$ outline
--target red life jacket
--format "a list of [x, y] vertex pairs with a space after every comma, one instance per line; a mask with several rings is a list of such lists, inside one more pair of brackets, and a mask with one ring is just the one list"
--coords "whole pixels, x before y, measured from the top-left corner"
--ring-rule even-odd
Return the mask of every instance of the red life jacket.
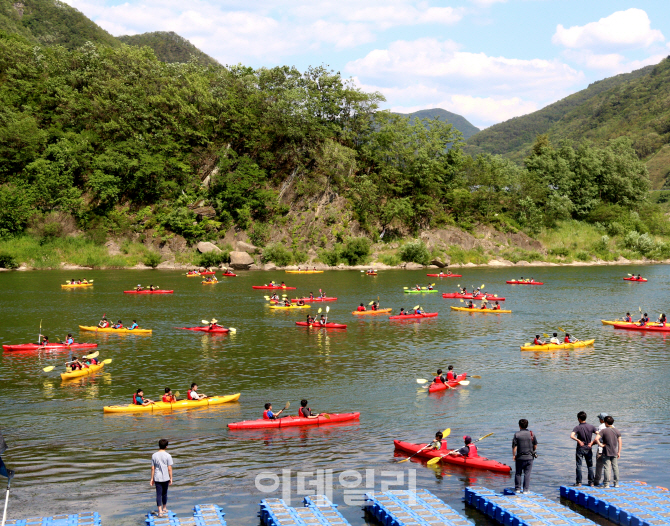
[[359, 306], [357, 309], [357, 311], [361, 312], [366, 310], [367, 309], [363, 306]]
[[141, 405], [143, 404], [138, 404], [136, 400], [136, 396], [138, 395], [135, 394], [133, 395], [132, 396], [132, 405]]
[[542, 344], [536, 337], [534, 340], [534, 345], [542, 345]]
[[268, 413], [268, 410], [265, 410], [263, 413], [263, 419], [268, 420], [269, 420], [269, 417], [267, 413]]
[[454, 381], [456, 379], [454, 375], [453, 371], [448, 371], [447, 374], [447, 380], [450, 381]]
[[564, 343], [571, 343], [570, 340], [570, 338], [566, 335], [564, 339]]
[[305, 408], [301, 407], [299, 410], [299, 417], [306, 418], [308, 418], [304, 415], [303, 410], [307, 410], [311, 415], [311, 409], [306, 407]]
[[436, 376], [433, 381], [433, 383], [437, 384], [442, 383], [444, 383], [442, 377], [440, 376]]
[[469, 444], [469, 451], [467, 456], [468, 458], [473, 457], [478, 457], [478, 453], [476, 445], [472, 444]]
[[187, 392], [187, 396], [189, 400], [198, 400], [197, 396], [197, 394], [195, 398], [193, 397], [192, 396], [192, 390], [188, 390]]

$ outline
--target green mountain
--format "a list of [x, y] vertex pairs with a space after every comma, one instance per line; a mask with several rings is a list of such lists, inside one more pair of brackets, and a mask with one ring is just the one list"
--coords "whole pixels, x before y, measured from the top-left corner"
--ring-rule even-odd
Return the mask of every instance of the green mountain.
[[173, 32], [162, 32], [158, 31], [136, 35], [116, 37], [122, 42], [128, 45], [140, 47], [147, 46], [153, 49], [158, 59], [167, 63], [184, 63], [189, 61], [193, 56], [202, 65], [220, 65], [217, 61], [200, 50], [186, 39]]
[[480, 129], [471, 124], [467, 119], [457, 114], [438, 108], [422, 110], [408, 114], [401, 114], [413, 119], [423, 119], [427, 118], [432, 119], [437, 118], [441, 121], [447, 122], [453, 125], [456, 129], [462, 133], [465, 140], [478, 133]]
[[[520, 160], [527, 156], [533, 143], [538, 135], [548, 134], [551, 139], [570, 138], [578, 141], [585, 137], [595, 140], [603, 140], [631, 133], [633, 127], [642, 126], [646, 118], [638, 114], [634, 119], [635, 124], [620, 117], [625, 113], [629, 118], [633, 107], [651, 117], [647, 89], [652, 87], [650, 80], [653, 71], [659, 67], [663, 68], [662, 64], [658, 66], [649, 66], [627, 74], [622, 74], [593, 83], [587, 88], [533, 113], [512, 119], [490, 127], [471, 137], [467, 142], [465, 150], [469, 154], [488, 153], [504, 155], [516, 160]], [[620, 123], [623, 128], [611, 124]], [[641, 88], [646, 94], [636, 91]], [[606, 113], [608, 119], [602, 119]]]
[[76, 9], [59, 0], [0, 0], [0, 30], [13, 34], [19, 34], [30, 41], [44, 46], [53, 45], [61, 45], [69, 49], [81, 47], [88, 41], [113, 47], [118, 47], [121, 43], [115, 38]]

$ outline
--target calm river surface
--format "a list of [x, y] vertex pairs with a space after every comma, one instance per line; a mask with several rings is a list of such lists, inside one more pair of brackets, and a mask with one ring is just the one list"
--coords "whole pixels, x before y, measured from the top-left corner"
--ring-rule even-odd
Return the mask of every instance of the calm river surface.
[[[150, 459], [159, 438], [168, 438], [175, 463], [169, 508], [185, 517], [198, 502], [223, 505], [231, 526], [255, 525], [259, 500], [267, 496], [281, 497], [281, 490], [266, 496], [254, 486], [258, 473], [292, 470], [292, 505], [300, 504], [295, 471], [333, 470], [335, 502], [354, 526], [365, 524], [360, 506], [346, 504], [340, 473], [356, 470], [375, 488], [392, 481], [384, 471], [415, 472], [417, 482], [460, 511], [463, 487], [476, 484], [500, 490], [513, 485], [512, 477], [446, 465], [435, 471], [419, 463], [394, 464], [393, 439], [423, 442], [445, 427], [452, 430], [449, 447], [462, 445], [462, 435], [496, 434], [480, 443], [480, 453], [511, 465], [511, 440], [519, 418], [526, 417], [538, 438], [540, 458], [535, 462], [532, 489], [558, 499], [558, 485], [574, 482], [574, 442], [569, 439], [578, 411], [586, 410], [593, 425], [600, 410], [612, 414], [623, 436], [624, 450], [620, 464], [621, 478], [669, 487], [670, 427], [670, 356], [666, 336], [616, 330], [599, 322], [643, 309], [653, 317], [669, 310], [670, 266], [507, 269], [463, 269], [464, 278], [436, 280], [439, 291], [455, 291], [457, 285], [486, 285], [486, 290], [506, 296], [513, 315], [474, 315], [449, 310], [460, 302], [441, 298], [441, 294], [406, 295], [402, 287], [429, 282], [425, 271], [385, 271], [373, 278], [354, 271], [333, 271], [315, 275], [248, 272], [209, 287], [176, 271], [0, 272], [0, 332], [2, 343], [35, 342], [42, 319], [42, 332], [53, 340], [71, 331], [79, 341], [99, 343], [100, 358], [113, 358], [102, 374], [68, 383], [41, 368], [63, 362], [68, 353], [3, 353], [0, 363], [0, 427], [10, 447], [3, 458], [17, 473], [10, 498], [10, 518], [99, 510], [106, 524], [141, 525], [143, 513], [155, 508], [154, 489], [149, 487]], [[184, 394], [193, 380], [205, 394], [243, 393], [238, 403], [176, 413], [103, 415], [103, 405], [128, 403], [133, 390], [142, 386], [147, 397], [158, 399], [166, 385]], [[263, 298], [266, 292], [250, 289], [272, 279], [285, 281], [303, 295], [322, 289], [339, 300], [330, 304], [330, 320], [348, 324], [347, 331], [315, 331], [294, 326], [308, 311], [270, 311]], [[272, 400], [276, 411], [288, 400], [295, 415], [301, 398], [308, 398], [313, 411], [361, 412], [360, 424], [266, 431], [228, 431], [229, 422], [261, 417], [264, 402]], [[420, 302], [428, 312], [439, 311], [438, 319], [396, 323], [382, 317], [360, 320], [349, 314], [358, 304], [379, 297], [383, 306], [410, 308]], [[559, 325], [582, 339], [596, 338], [596, 347], [549, 353], [519, 352], [519, 346], [537, 333], [555, 331]], [[430, 378], [437, 368], [452, 364], [459, 371], [483, 376], [466, 387], [433, 396], [418, 388], [416, 378]], [[78, 325], [96, 325], [102, 314], [153, 329], [152, 336], [79, 333]], [[213, 317], [239, 330], [236, 335], [212, 336], [173, 329]], [[150, 282], [175, 291], [173, 295], [133, 296], [121, 292]], [[64, 290], [59, 285], [72, 276], [96, 280], [92, 289]], [[546, 282], [542, 287], [505, 285], [505, 280], [522, 275]], [[621, 277], [639, 269], [650, 283], [626, 283]], [[480, 525], [489, 524], [484, 517], [468, 510], [467, 514]]]

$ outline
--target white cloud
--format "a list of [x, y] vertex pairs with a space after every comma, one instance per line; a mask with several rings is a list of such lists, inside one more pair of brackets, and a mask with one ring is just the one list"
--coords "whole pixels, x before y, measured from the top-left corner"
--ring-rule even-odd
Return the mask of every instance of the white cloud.
[[658, 63], [665, 58], [665, 54], [659, 54], [653, 55], [641, 60], [629, 60], [623, 55], [618, 53], [600, 54], [594, 53], [589, 50], [583, 50], [577, 51], [571, 50], [567, 50], [563, 53], [567, 58], [589, 69], [605, 72], [611, 74], [627, 73], [646, 66]]
[[499, 3], [504, 3], [508, 1], [506, 0], [471, 0], [469, 1], [481, 7], [488, 7], [494, 4]]
[[582, 26], [574, 26], [567, 28], [559, 24], [552, 39], [552, 43], [575, 49], [615, 49], [619, 50], [623, 48], [645, 48], [657, 42], [664, 42], [665, 39], [661, 31], [652, 29], [650, 19], [645, 11], [637, 8], [631, 8], [625, 11], [618, 11], [609, 16]]

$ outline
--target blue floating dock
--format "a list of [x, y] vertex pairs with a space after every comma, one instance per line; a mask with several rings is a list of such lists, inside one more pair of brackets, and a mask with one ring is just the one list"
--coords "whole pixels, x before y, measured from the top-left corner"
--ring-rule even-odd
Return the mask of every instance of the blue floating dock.
[[281, 499], [265, 499], [261, 501], [259, 515], [262, 523], [266, 526], [351, 526], [337, 509], [337, 505], [333, 504], [325, 495], [316, 495], [303, 498], [304, 508], [292, 508]]
[[96, 512], [84, 512], [84, 513], [68, 515], [58, 515], [50, 517], [35, 517], [26, 519], [14, 520], [9, 520], [4, 524], [14, 526], [100, 526], [101, 522], [100, 515]]
[[575, 487], [561, 486], [560, 495], [600, 515], [617, 524], [624, 526], [657, 526], [670, 524], [670, 493], [667, 489], [648, 485], [642, 482], [622, 482], [618, 488], [590, 487]]
[[384, 526], [469, 526], [475, 524], [460, 515], [453, 509], [427, 490], [395, 490], [393, 491], [366, 494], [366, 501], [364, 509], [371, 514]]
[[212, 504], [196, 505], [193, 509], [193, 516], [186, 518], [179, 518], [172, 512], [168, 511], [167, 517], [157, 517], [151, 514], [147, 514], [146, 521], [146, 526], [227, 526], [224, 518], [225, 514], [220, 506]]
[[530, 492], [516, 495], [513, 491], [506, 490], [503, 495], [484, 487], [473, 486], [465, 489], [465, 502], [504, 526], [564, 526], [571, 525], [588, 526], [597, 524], [566, 507], [539, 494]]

